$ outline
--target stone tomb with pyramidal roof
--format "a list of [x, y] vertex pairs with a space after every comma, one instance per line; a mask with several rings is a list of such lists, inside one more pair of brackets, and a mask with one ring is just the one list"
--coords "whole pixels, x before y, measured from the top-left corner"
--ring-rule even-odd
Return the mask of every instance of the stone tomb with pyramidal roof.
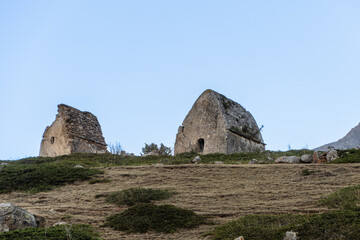
[[194, 152], [202, 154], [217, 153], [222, 153], [229, 154], [241, 152], [253, 152], [265, 150], [265, 145], [259, 128], [251, 113], [239, 104], [212, 90], [205, 90], [196, 101], [184, 120], [182, 126], [179, 127], [176, 139], [174, 150], [175, 154], [190, 152]]

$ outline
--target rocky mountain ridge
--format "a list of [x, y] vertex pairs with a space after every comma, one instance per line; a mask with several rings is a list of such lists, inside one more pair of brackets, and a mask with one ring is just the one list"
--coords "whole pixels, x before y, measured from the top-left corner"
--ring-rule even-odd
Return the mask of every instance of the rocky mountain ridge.
[[333, 147], [336, 149], [349, 149], [356, 148], [360, 147], [360, 122], [356, 127], [352, 128], [346, 136], [338, 140], [338, 141], [327, 144], [324, 145], [314, 149], [316, 151], [328, 151], [330, 146], [330, 148]]

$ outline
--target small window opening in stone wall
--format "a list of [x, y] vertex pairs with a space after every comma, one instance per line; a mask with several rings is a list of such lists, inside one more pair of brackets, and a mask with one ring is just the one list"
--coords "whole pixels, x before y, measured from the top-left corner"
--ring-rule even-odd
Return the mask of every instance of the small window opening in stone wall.
[[201, 153], [204, 151], [204, 145], [205, 143], [203, 138], [199, 138], [201, 139], [198, 139], [197, 143], [198, 147], [198, 152]]
[[50, 143], [53, 144], [55, 140], [55, 138], [53, 137], [50, 138]]

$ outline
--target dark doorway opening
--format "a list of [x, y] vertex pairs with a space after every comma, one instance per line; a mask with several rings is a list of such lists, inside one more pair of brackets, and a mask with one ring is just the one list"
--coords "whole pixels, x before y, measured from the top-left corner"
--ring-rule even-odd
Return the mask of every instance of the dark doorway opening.
[[53, 137], [50, 138], [50, 143], [53, 144], [55, 140], [55, 138]]
[[198, 139], [197, 143], [198, 147], [198, 152], [201, 153], [204, 151], [204, 145], [205, 143], [203, 138], [199, 138], [201, 139]]

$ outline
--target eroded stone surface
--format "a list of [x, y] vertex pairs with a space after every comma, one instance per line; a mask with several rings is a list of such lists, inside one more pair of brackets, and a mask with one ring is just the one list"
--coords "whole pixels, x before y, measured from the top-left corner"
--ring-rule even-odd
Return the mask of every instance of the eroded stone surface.
[[179, 127], [174, 150], [175, 154], [194, 151], [201, 154], [216, 153], [222, 153], [229, 154], [239, 152], [265, 151], [265, 145], [257, 124], [250, 112], [249, 112], [239, 104], [212, 90], [205, 90], [196, 101], [183, 122], [182, 126]]
[[60, 103], [58, 106], [58, 113], [55, 120], [50, 127], [46, 127], [41, 144], [40, 152], [40, 156], [51, 157], [79, 152], [92, 153], [105, 153], [107, 148], [104, 137], [103, 137], [100, 124], [95, 116], [89, 112], [83, 112], [77, 109]]
[[7, 232], [5, 231], [20, 229], [32, 227], [37, 227], [37, 224], [34, 215], [21, 208], [14, 205], [10, 203], [0, 203], [0, 232]]

